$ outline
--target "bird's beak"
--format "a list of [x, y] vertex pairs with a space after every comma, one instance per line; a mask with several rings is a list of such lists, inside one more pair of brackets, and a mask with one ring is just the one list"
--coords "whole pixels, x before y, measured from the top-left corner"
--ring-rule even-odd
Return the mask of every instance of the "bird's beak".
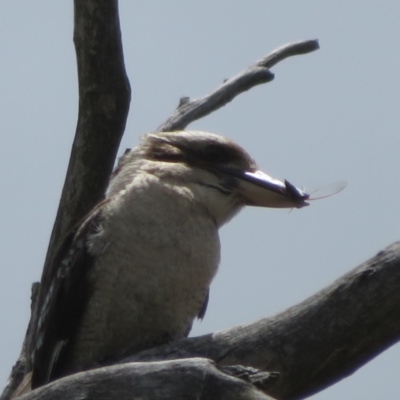
[[300, 189], [296, 187], [287, 181], [283, 182], [277, 179], [273, 178], [261, 171], [250, 172], [231, 169], [223, 171], [237, 178], [237, 190], [245, 199], [247, 205], [276, 208], [299, 208], [310, 205], [306, 201], [310, 196]]

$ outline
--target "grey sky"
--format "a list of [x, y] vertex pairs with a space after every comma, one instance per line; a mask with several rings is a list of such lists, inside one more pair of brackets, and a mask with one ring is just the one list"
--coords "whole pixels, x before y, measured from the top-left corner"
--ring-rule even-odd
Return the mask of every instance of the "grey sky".
[[[399, 238], [399, 129], [400, 57], [398, 52], [400, 3], [396, 1], [267, 1], [179, 0], [145, 2], [122, 0], [120, 9], [126, 64], [132, 88], [131, 112], [120, 152], [136, 144], [141, 134], [153, 130], [171, 114], [181, 96], [200, 97], [275, 48], [292, 41], [319, 38], [322, 49], [311, 54], [289, 59], [274, 67], [275, 81], [247, 92], [219, 111], [188, 127], [223, 134], [240, 143], [256, 160], [262, 169], [276, 177], [286, 178], [298, 186], [317, 187], [343, 178], [348, 181], [348, 188], [336, 196], [315, 202], [308, 208], [289, 211], [247, 208], [221, 231], [223, 255], [219, 273], [212, 286], [209, 307], [205, 320], [192, 331], [196, 335], [226, 328], [279, 312], [311, 295]], [[39, 278], [64, 178], [77, 117], [77, 86], [74, 49], [72, 41], [73, 15], [72, 2], [1, 0], [0, 5], [0, 155], [2, 187], [2, 201], [0, 211], [0, 252], [2, 256], [0, 290], [0, 316], [4, 327], [0, 331], [0, 381], [2, 387], [19, 352], [29, 316], [30, 284]], [[397, 399], [400, 391], [399, 369], [400, 348], [396, 345], [349, 378], [317, 395], [316, 399]]]

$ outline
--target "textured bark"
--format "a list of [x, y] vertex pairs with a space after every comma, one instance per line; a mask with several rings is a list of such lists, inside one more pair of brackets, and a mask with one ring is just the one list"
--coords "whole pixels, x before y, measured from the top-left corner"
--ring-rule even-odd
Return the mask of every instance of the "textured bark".
[[[51, 268], [54, 255], [64, 237], [81, 218], [87, 213], [103, 198], [125, 127], [130, 101], [130, 86], [125, 70], [118, 13], [118, 4], [116, 0], [101, 2], [94, 0], [75, 0], [75, 23], [74, 38], [77, 60], [79, 87], [79, 112], [76, 132], [67, 173], [43, 271], [37, 304], [39, 310], [55, 272]], [[32, 352], [32, 343], [28, 340], [27, 350]], [[35, 315], [32, 326], [36, 325]], [[28, 369], [30, 369], [28, 356]]]
[[38, 301], [40, 307], [49, 284], [54, 275], [54, 271], [49, 270], [53, 256], [63, 238], [75, 224], [103, 198], [125, 127], [130, 101], [130, 86], [125, 70], [118, 14], [118, 4], [116, 0], [104, 2], [93, 0], [75, 0], [75, 25], [74, 38], [77, 60], [79, 87], [79, 112], [76, 132], [66, 177], [44, 267]]
[[214, 364], [208, 360], [197, 358], [188, 360], [148, 363], [134, 363], [98, 369], [85, 373], [76, 374], [40, 388], [20, 398], [26, 400], [83, 400], [109, 400], [113, 399], [124, 400], [138, 399], [145, 400], [161, 399], [166, 400], [176, 400], [180, 399], [193, 400], [274, 400], [269, 396], [264, 394], [249, 382], [226, 374], [217, 369]]
[[[77, 58], [79, 85], [79, 113], [75, 137], [73, 144], [68, 168], [59, 206], [50, 241], [42, 275], [41, 286], [36, 304], [40, 307], [54, 274], [50, 268], [53, 257], [65, 235], [104, 195], [124, 130], [130, 102], [130, 86], [125, 70], [119, 21], [117, 0], [102, 1], [90, 0], [75, 0], [75, 24], [74, 39]], [[32, 349], [32, 329], [28, 329], [21, 356], [15, 365], [30, 371], [30, 356]], [[10, 378], [2, 398], [16, 387], [20, 381], [13, 374]], [[37, 307], [34, 307], [29, 327], [35, 328], [37, 320]]]
[[114, 164], [120, 141], [124, 132], [130, 104], [130, 86], [125, 70], [118, 12], [118, 0], [103, 2], [93, 0], [75, 0], [75, 20], [74, 41], [76, 50], [79, 86], [79, 113], [75, 137], [72, 147], [71, 155], [57, 215], [50, 241], [41, 283], [46, 286], [48, 275], [53, 276], [47, 269], [57, 248], [64, 237], [77, 222], [82, 218], [103, 198]]

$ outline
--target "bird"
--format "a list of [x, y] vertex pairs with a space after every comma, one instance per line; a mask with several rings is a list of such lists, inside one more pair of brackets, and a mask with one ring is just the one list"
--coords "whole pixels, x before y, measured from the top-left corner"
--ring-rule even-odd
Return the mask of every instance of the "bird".
[[199, 131], [152, 132], [143, 136], [139, 144], [123, 157], [112, 174], [104, 199], [68, 234], [53, 260], [55, 275], [49, 287], [39, 313], [32, 358], [32, 389], [64, 376], [110, 364], [129, 355], [188, 336], [195, 319], [205, 317], [210, 285], [217, 271], [220, 258], [219, 228], [230, 220], [245, 206], [281, 208], [301, 208], [307, 205], [308, 194], [288, 182], [273, 178], [258, 169], [257, 165], [244, 149], [225, 136]]

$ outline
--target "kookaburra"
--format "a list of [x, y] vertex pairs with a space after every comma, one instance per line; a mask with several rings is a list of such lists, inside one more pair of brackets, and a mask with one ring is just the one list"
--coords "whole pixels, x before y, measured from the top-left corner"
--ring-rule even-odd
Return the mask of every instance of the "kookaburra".
[[144, 349], [156, 346], [187, 336], [195, 318], [203, 318], [206, 310], [210, 284], [217, 270], [220, 258], [219, 228], [233, 217], [245, 205], [266, 207], [299, 208], [307, 205], [308, 195], [288, 182], [274, 179], [258, 170], [257, 165], [243, 149], [228, 139], [211, 133], [179, 131], [145, 134], [138, 146], [125, 156], [112, 177], [105, 197], [67, 237], [54, 260], [56, 273], [39, 313], [33, 358], [32, 387], [37, 387], [60, 377], [106, 364]]

